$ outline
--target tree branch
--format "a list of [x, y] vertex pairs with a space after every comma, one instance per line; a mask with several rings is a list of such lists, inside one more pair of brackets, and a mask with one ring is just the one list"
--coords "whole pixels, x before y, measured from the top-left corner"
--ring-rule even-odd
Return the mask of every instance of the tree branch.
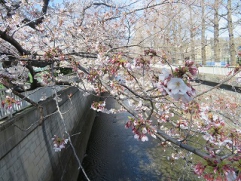
[[184, 144], [181, 142], [171, 137], [164, 132], [165, 131], [158, 130], [156, 134], [157, 137], [162, 140], [163, 137], [164, 139], [164, 140], [172, 143], [188, 151], [193, 153], [206, 160], [208, 160], [212, 161], [214, 159], [211, 156], [192, 147], [192, 146], [185, 144]]
[[7, 34], [7, 33], [0, 30], [0, 38], [1, 38], [9, 43], [13, 46], [18, 50], [19, 54], [23, 56], [23, 55], [27, 55], [31, 53], [30, 52], [22, 48], [22, 46], [12, 37], [8, 35]]
[[36, 26], [42, 23], [44, 19], [44, 15], [46, 15], [49, 3], [49, 0], [43, 0], [43, 4], [41, 12], [41, 15], [42, 13], [41, 17], [33, 21], [34, 20], [30, 20], [27, 18], [25, 18], [22, 22], [27, 24], [24, 26], [28, 26], [34, 29], [36, 29]]

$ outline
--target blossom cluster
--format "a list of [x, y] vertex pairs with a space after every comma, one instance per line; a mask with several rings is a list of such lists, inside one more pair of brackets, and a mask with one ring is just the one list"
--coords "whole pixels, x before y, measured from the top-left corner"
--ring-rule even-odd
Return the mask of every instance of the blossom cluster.
[[176, 68], [173, 72], [169, 69], [165, 68], [162, 69], [162, 73], [159, 76], [159, 81], [156, 85], [160, 92], [164, 95], [168, 95], [175, 99], [176, 101], [181, 100], [185, 103], [190, 102], [195, 94], [195, 89], [188, 83], [192, 78], [193, 75], [194, 77], [197, 73], [197, 69], [194, 65], [194, 61], [186, 61], [185, 66]]
[[115, 64], [116, 67], [124, 66], [127, 61], [126, 60], [122, 58], [122, 54], [121, 53], [117, 53], [119, 54], [113, 56], [112, 58], [108, 60], [108, 63], [113, 64]]
[[99, 76], [100, 72], [99, 74], [98, 70], [94, 69], [90, 69], [89, 74], [87, 76], [87, 80], [91, 82], [93, 82], [97, 80]]
[[174, 113], [170, 112], [169, 107], [173, 106], [172, 105], [167, 103], [166, 102], [164, 106], [164, 104], [156, 103], [155, 106], [158, 110], [157, 115], [157, 121], [160, 123], [165, 123], [169, 121], [173, 116], [174, 118]]
[[115, 76], [117, 75], [119, 70], [123, 67], [126, 67], [126, 65], [128, 62], [127, 60], [122, 57], [122, 53], [117, 53], [117, 54], [112, 56], [111, 58], [107, 58], [106, 60], [102, 60], [101, 62], [103, 67], [103, 62], [105, 65], [105, 67], [103, 71], [104, 72], [109, 74], [109, 76]]
[[63, 149], [64, 149], [66, 144], [68, 143], [68, 139], [61, 138], [55, 135], [54, 136], [52, 139], [54, 144], [54, 148], [55, 152], [59, 152]]
[[40, 84], [44, 86], [49, 85], [52, 83], [53, 83], [52, 80], [52, 75], [47, 71], [43, 71], [39, 73], [36, 73], [34, 76], [34, 77]]
[[93, 102], [91, 105], [91, 109], [96, 110], [94, 111], [100, 112], [104, 111], [106, 103], [105, 101], [99, 101], [97, 102]]
[[121, 108], [117, 110], [118, 109], [113, 109], [113, 108], [108, 110], [108, 109], [105, 108], [106, 104], [106, 102], [104, 101], [100, 101], [98, 102], [93, 102], [91, 105], [91, 109], [95, 110], [95, 111], [104, 113], [109, 114], [114, 114], [119, 113], [125, 111], [123, 108]]
[[156, 138], [155, 132], [156, 134], [156, 128], [152, 126], [152, 120], [146, 120], [142, 118], [142, 116], [138, 119], [131, 117], [129, 117], [129, 121], [126, 123], [125, 127], [128, 128], [132, 128], [132, 132], [134, 133], [134, 138], [140, 140], [144, 142], [149, 140], [148, 139], [147, 134], [151, 135], [154, 138]]
[[19, 105], [20, 103], [20, 101], [16, 100], [14, 97], [6, 96], [5, 100], [2, 101], [1, 104], [3, 108], [10, 109], [14, 106], [12, 105], [15, 104]]
[[210, 181], [239, 181], [241, 180], [241, 176], [240, 174], [238, 175], [236, 174], [234, 169], [232, 168], [230, 164], [225, 162], [226, 161], [219, 161], [221, 162], [215, 161], [213, 162], [207, 161], [205, 164], [201, 163], [196, 164], [194, 167], [194, 173], [198, 175], [198, 176], [202, 176], [205, 180]]
[[[195, 164], [194, 171], [198, 176], [202, 176], [205, 180], [212, 181], [217, 181], [221, 180], [230, 181], [241, 181], [240, 166], [240, 159], [241, 161], [240, 152], [241, 154], [240, 135], [241, 135], [240, 131], [233, 128], [227, 128], [226, 123], [221, 117], [211, 111], [209, 107], [200, 107], [200, 111], [199, 113], [200, 117], [199, 126], [201, 132], [202, 130], [203, 137], [206, 142], [205, 146], [205, 150], [209, 155], [211, 159], [208, 158], [202, 163]], [[235, 154], [230, 155], [227, 159], [220, 159], [220, 154], [223, 154], [229, 151]]]
[[141, 57], [134, 59], [134, 63], [135, 67], [140, 67], [141, 68], [146, 67], [144, 68], [149, 68], [150, 64], [150, 60], [143, 57], [144, 56], [139, 56]]
[[43, 56], [45, 60], [51, 60], [56, 57], [60, 59], [60, 60], [64, 60], [64, 55], [62, 51], [63, 50], [60, 50], [57, 46], [56, 48], [52, 48], [45, 52]]
[[152, 59], [152, 57], [157, 56], [157, 52], [153, 49], [147, 49], [149, 50], [144, 50], [144, 55], [149, 55]]

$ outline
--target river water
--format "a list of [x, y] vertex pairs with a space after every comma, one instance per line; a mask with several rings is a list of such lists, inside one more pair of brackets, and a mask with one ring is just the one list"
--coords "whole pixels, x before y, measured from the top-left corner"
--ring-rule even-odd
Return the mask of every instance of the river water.
[[[93, 126], [88, 145], [85, 157], [83, 161], [83, 166], [91, 181], [161, 181], [182, 180], [186, 181], [190, 180], [200, 180], [193, 173], [188, 171], [190, 168], [188, 164], [179, 161], [175, 162], [166, 156], [171, 154], [169, 153], [159, 145], [160, 141], [149, 137], [149, 142], [142, 142], [134, 139], [131, 129], [126, 129], [124, 125], [128, 119], [129, 113], [108, 114], [98, 113]], [[118, 107], [118, 104], [111, 98], [107, 98], [107, 108]], [[77, 181], [84, 181], [86, 180], [81, 172]]]

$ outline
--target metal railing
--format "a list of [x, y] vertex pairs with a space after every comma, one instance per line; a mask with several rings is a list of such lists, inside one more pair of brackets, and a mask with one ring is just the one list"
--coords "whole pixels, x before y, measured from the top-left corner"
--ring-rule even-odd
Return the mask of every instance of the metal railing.
[[[199, 72], [199, 73], [208, 74], [219, 75], [223, 75], [225, 76], [229, 75], [230, 72], [234, 70], [234, 67], [229, 67], [213, 66], [203, 66], [198, 68]], [[160, 64], [156, 64], [151, 67], [157, 68], [161, 68], [164, 66]], [[179, 66], [180, 65], [172, 65], [172, 67], [173, 69]], [[169, 69], [171, 68], [167, 65], [166, 64], [165, 68]], [[236, 77], [237, 77], [241, 75], [236, 75]]]
[[[0, 100], [1, 104], [0, 111], [0, 119], [2, 119], [8, 117], [12, 117], [13, 114], [31, 105], [31, 104], [26, 101], [23, 100], [17, 96], [12, 93], [8, 93], [7, 89], [0, 89]], [[57, 89], [58, 92], [60, 90], [64, 87], [62, 86], [56, 86], [52, 87], [42, 87], [35, 90], [29, 91], [22, 93], [24, 95], [33, 101], [37, 103], [40, 101], [45, 99], [53, 95], [54, 93], [53, 89]], [[4, 101], [6, 101], [6, 96], [8, 96], [16, 101], [16, 103], [14, 103], [9, 107], [10, 106], [6, 103], [7, 104], [3, 104]]]
[[[205, 66], [197, 68], [199, 69], [199, 73], [209, 74], [220, 75], [225, 75], [225, 76], [229, 75], [230, 72], [234, 70], [234, 67], [224, 67], [208, 66]], [[237, 74], [236, 76], [238, 76]]]

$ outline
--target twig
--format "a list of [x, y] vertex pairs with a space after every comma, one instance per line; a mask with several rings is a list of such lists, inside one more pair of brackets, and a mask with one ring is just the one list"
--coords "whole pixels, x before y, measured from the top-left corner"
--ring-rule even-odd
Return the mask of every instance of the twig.
[[68, 137], [69, 142], [72, 149], [75, 157], [77, 161], [79, 166], [78, 169], [81, 169], [87, 180], [90, 181], [90, 180], [87, 175], [84, 169], [78, 156], [74, 147], [71, 139], [71, 135], [68, 132], [65, 121], [63, 117], [63, 115], [60, 110], [60, 108], [58, 104], [57, 97], [58, 97], [57, 92], [54, 88], [56, 101], [57, 112], [59, 113], [62, 123], [64, 127], [65, 132]]
[[214, 89], [218, 88], [220, 86], [224, 83], [230, 80], [240, 72], [241, 70], [238, 71], [231, 76], [225, 79], [215, 86], [201, 93], [196, 95], [193, 99], [194, 99], [202, 95], [207, 93], [208, 92], [209, 92]]

